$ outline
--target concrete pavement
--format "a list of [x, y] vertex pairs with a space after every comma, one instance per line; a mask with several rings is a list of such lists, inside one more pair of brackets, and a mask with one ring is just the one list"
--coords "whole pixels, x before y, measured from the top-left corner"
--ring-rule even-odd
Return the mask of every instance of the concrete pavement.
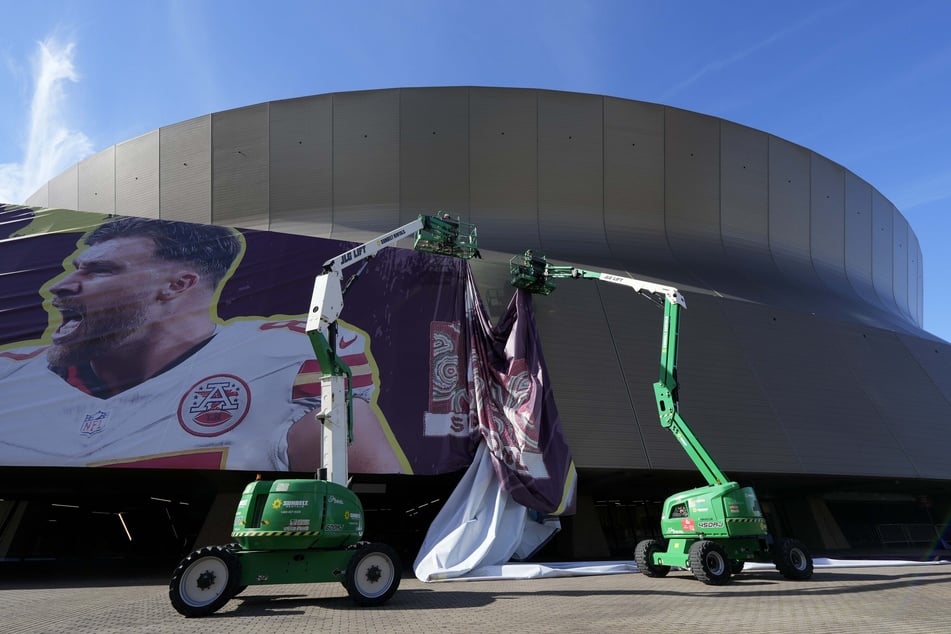
[[0, 568], [0, 611], [3, 633], [120, 633], [130, 632], [226, 634], [329, 632], [606, 632], [791, 632], [934, 633], [951, 631], [951, 564], [860, 568], [817, 568], [811, 581], [787, 582], [774, 571], [744, 571], [727, 586], [705, 586], [686, 571], [672, 571], [668, 577], [659, 579], [630, 574], [521, 580], [421, 583], [408, 570], [396, 595], [381, 608], [359, 608], [349, 599], [343, 587], [337, 583], [250, 587], [209, 618], [185, 619], [172, 608], [168, 598], [168, 577], [163, 574], [142, 575], [95, 573], [61, 575], [53, 571], [22, 574], [12, 567]]

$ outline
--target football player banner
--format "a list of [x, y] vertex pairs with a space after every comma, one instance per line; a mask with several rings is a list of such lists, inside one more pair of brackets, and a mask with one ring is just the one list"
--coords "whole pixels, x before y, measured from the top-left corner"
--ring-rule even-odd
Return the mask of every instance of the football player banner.
[[[304, 328], [314, 278], [325, 261], [351, 248], [354, 243], [272, 232], [62, 210], [0, 205], [0, 394], [5, 409], [0, 424], [0, 465], [313, 471], [317, 466], [319, 435], [313, 413], [319, 409], [321, 374]], [[466, 261], [397, 248], [381, 250], [348, 292], [336, 341], [338, 353], [353, 371], [354, 440], [349, 453], [352, 473], [440, 474], [466, 468], [483, 440], [517, 501], [542, 512], [566, 512], [574, 471], [549, 387], [527, 294], [519, 290], [497, 328], [489, 323]], [[504, 346], [510, 335], [519, 345]]]

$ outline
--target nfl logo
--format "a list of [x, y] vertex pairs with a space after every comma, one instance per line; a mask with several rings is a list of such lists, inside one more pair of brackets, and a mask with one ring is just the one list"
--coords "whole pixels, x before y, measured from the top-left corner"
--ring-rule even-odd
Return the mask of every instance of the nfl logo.
[[94, 414], [87, 414], [82, 422], [80, 432], [82, 436], [90, 437], [104, 431], [108, 414], [103, 411], [99, 411]]

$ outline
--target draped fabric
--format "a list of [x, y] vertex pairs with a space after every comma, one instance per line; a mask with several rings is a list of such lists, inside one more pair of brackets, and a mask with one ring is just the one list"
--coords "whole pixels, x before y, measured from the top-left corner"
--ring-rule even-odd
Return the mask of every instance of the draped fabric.
[[543, 514], [573, 514], [575, 473], [570, 451], [562, 430], [542, 351], [534, 316], [531, 293], [517, 289], [506, 311], [494, 327], [479, 296], [470, 268], [466, 282], [466, 310], [469, 341], [469, 389], [471, 400], [471, 416], [475, 417], [501, 486], [520, 504]]
[[469, 418], [478, 428], [482, 440], [471, 465], [431, 525], [414, 565], [415, 575], [424, 582], [463, 577], [473, 571], [530, 557], [560, 529], [557, 515], [574, 513], [575, 469], [560, 424], [541, 349], [529, 292], [518, 289], [497, 325], [491, 323], [469, 269], [466, 284], [466, 330], [468, 345], [467, 369]]

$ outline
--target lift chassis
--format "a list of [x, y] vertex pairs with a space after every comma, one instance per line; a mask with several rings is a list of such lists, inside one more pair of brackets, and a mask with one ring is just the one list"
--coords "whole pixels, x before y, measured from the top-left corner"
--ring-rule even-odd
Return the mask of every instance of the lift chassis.
[[[321, 425], [321, 465], [317, 479], [256, 480], [246, 486], [236, 509], [231, 536], [234, 544], [201, 547], [184, 558], [174, 571], [168, 588], [172, 606], [185, 617], [201, 617], [215, 612], [250, 585], [328, 582], [341, 582], [352, 599], [360, 606], [378, 606], [390, 599], [399, 587], [402, 568], [396, 552], [386, 544], [362, 542], [366, 519], [359, 499], [347, 486], [349, 480], [347, 454], [353, 434], [351, 371], [336, 353], [337, 322], [347, 290], [378, 251], [413, 235], [415, 250], [468, 259], [479, 256], [475, 228], [442, 212], [437, 216], [420, 216], [415, 220], [325, 262], [321, 273], [315, 279], [306, 330], [321, 369], [321, 407], [314, 422]], [[343, 269], [358, 263], [364, 264], [343, 286]]]
[[680, 314], [687, 304], [679, 291], [672, 287], [623, 276], [549, 264], [544, 256], [529, 251], [510, 260], [511, 284], [545, 296], [555, 289], [554, 278], [593, 279], [620, 284], [663, 306], [664, 311], [659, 380], [653, 386], [661, 426], [668, 429], [683, 448], [706, 481], [704, 486], [674, 494], [665, 500], [660, 525], [663, 538], [643, 540], [635, 546], [635, 560], [641, 573], [651, 577], [663, 577], [673, 568], [689, 569], [698, 580], [710, 585], [725, 584], [749, 562], [773, 563], [784, 578], [795, 580], [810, 579], [813, 573], [812, 557], [804, 544], [794, 539], [774, 540], [770, 534], [754, 490], [729, 480], [679, 413], [677, 372]]

